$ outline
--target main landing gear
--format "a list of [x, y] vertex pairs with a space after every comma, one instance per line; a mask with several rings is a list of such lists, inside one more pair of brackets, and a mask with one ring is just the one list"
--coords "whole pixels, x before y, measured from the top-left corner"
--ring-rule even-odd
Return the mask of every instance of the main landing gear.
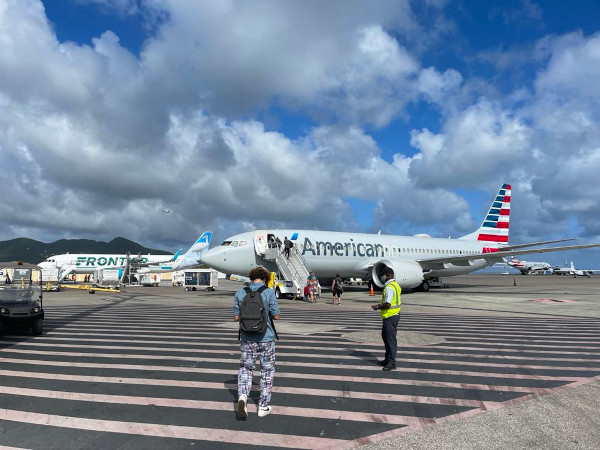
[[428, 292], [430, 289], [430, 285], [428, 281], [426, 280], [424, 280], [417, 288], [416, 290], [423, 292]]

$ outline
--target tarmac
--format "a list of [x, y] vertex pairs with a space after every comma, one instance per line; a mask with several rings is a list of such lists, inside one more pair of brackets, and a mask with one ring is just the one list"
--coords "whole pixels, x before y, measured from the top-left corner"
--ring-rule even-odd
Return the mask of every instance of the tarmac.
[[327, 290], [317, 304], [281, 298], [281, 320], [276, 323], [279, 336], [271, 415], [261, 419], [255, 414], [260, 377], [257, 369], [246, 421], [235, 418], [236, 381], [239, 353], [236, 324], [232, 323], [232, 297], [243, 284], [222, 279], [216, 292], [184, 292], [183, 287], [130, 287], [118, 294], [67, 291], [44, 293], [46, 316], [43, 336], [33, 337], [27, 330], [13, 329], [0, 339], [0, 447], [39, 449], [114, 448], [123, 449], [265, 447], [302, 448], [504, 449], [508, 448], [597, 449], [600, 436], [600, 277], [469, 275], [444, 279], [450, 288], [403, 293], [397, 371], [383, 372], [377, 362], [383, 355], [378, 314], [369, 307], [379, 300], [362, 287], [346, 286], [340, 306], [331, 305]]

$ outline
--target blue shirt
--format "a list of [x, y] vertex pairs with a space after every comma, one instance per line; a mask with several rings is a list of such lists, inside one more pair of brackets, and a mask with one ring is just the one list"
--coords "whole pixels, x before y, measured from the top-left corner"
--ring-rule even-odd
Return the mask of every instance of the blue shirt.
[[[261, 293], [264, 308], [268, 311], [271, 316], [275, 316], [280, 314], [279, 308], [273, 289], [268, 288]], [[264, 335], [260, 334], [241, 334], [241, 340], [255, 342], [269, 342], [275, 340], [275, 335], [271, 319], [268, 322], [267, 330]], [[246, 295], [246, 291], [242, 288], [236, 292], [234, 299], [234, 316], [239, 316], [241, 304]], [[255, 291], [265, 284], [252, 282], [249, 286], [252, 291]]]

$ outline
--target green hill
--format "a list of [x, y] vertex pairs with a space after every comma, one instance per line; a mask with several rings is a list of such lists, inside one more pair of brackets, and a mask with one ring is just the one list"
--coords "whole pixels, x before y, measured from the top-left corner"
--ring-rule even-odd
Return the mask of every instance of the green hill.
[[46, 243], [27, 238], [20, 238], [4, 241], [0, 241], [0, 261], [8, 261], [21, 260], [28, 263], [37, 264], [50, 256], [59, 254], [70, 253], [84, 253], [125, 254], [128, 252], [133, 255], [140, 254], [173, 254], [170, 252], [147, 248], [137, 243], [121, 237], [117, 237], [109, 242], [98, 241], [86, 239], [63, 239], [50, 243]]

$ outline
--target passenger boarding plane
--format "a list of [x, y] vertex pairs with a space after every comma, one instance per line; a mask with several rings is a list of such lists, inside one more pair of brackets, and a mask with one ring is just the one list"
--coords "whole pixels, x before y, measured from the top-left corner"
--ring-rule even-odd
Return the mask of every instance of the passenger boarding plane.
[[37, 265], [43, 269], [55, 268], [59, 269], [59, 278], [64, 279], [67, 275], [75, 273], [93, 273], [101, 269], [124, 269], [129, 261], [135, 260], [136, 264], [141, 267], [138, 273], [156, 273], [187, 269], [201, 264], [199, 260], [202, 252], [207, 249], [210, 243], [212, 232], [204, 232], [194, 243], [186, 253], [182, 255], [180, 250], [174, 255], [141, 255], [137, 256], [122, 254], [64, 254], [52, 256]]
[[429, 289], [429, 280], [436, 277], [466, 274], [498, 262], [504, 262], [503, 258], [513, 255], [579, 249], [600, 246], [596, 244], [530, 249], [526, 248], [544, 244], [567, 241], [566, 239], [508, 246], [511, 193], [511, 186], [505, 183], [496, 196], [481, 226], [474, 232], [457, 239], [433, 238], [427, 235], [406, 236], [306, 230], [258, 230], [231, 236], [218, 246], [208, 250], [201, 256], [201, 261], [219, 271], [229, 274], [246, 274], [253, 267], [262, 265], [272, 271], [276, 271], [275, 263], [264, 259], [267, 242], [276, 237], [283, 241], [286, 236], [290, 238], [310, 269], [320, 278], [333, 278], [337, 272], [344, 278], [355, 277], [371, 278], [378, 287], [385, 285], [381, 277], [382, 270], [386, 267], [392, 268], [398, 283], [403, 287]]

